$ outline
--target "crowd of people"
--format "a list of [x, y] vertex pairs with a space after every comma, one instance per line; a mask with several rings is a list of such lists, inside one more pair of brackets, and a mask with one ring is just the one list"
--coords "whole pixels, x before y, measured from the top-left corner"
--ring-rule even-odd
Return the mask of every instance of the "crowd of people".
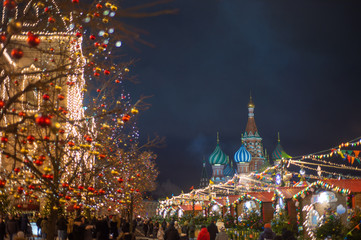
[[[93, 218], [89, 220], [82, 216], [75, 218], [60, 215], [56, 222], [56, 239], [61, 240], [107, 240], [111, 239], [124, 240], [135, 240], [136, 228], [138, 226], [138, 231], [142, 230], [144, 237], [160, 240], [228, 240], [229, 238], [224, 224], [220, 219], [216, 221], [212, 221], [208, 226], [202, 225], [200, 231], [196, 231], [196, 227], [193, 220], [187, 221], [180, 225], [177, 221], [166, 222], [165, 219], [161, 222], [149, 220], [139, 221], [134, 219], [131, 225], [127, 220], [116, 215]], [[29, 237], [35, 235], [39, 236], [43, 240], [47, 238], [49, 222], [47, 216], [40, 216], [32, 220], [36, 222], [38, 232], [33, 234], [27, 214], [13, 216], [9, 215], [5, 218], [0, 217], [0, 240], [4, 240], [6, 236], [10, 240], [25, 240]], [[261, 234], [258, 240], [294, 240], [296, 239], [291, 231], [284, 229], [281, 235], [277, 235], [273, 232], [269, 223], [264, 225], [264, 230]]]
[[[196, 228], [192, 221], [189, 224], [186, 220], [181, 227], [176, 220], [167, 224], [164, 220], [163, 224], [156, 224], [158, 227], [153, 234], [159, 240], [228, 240], [229, 238], [224, 223], [220, 220], [216, 221], [218, 222], [212, 221], [208, 226], [202, 225], [200, 231], [196, 237]], [[273, 232], [270, 224], [266, 223], [264, 226], [264, 230], [259, 236], [258, 240], [296, 240], [292, 231], [285, 229], [282, 230], [282, 235], [278, 235]], [[143, 227], [144, 234], [146, 237], [149, 232], [148, 227]]]
[[[128, 240], [134, 239], [134, 232], [137, 225], [137, 221], [133, 220], [133, 230], [130, 229], [130, 223], [126, 220], [115, 215], [93, 218], [89, 220], [82, 216], [76, 218], [60, 215], [56, 222], [56, 239], [61, 240], [107, 240], [111, 239]], [[38, 232], [34, 233], [31, 226], [27, 214], [13, 216], [9, 215], [5, 218], [0, 218], [0, 240], [8, 239], [11, 240], [19, 240], [34, 239], [33, 236], [36, 236], [43, 240], [47, 239], [48, 232], [49, 228], [47, 224], [51, 224], [46, 216], [39, 216], [33, 219], [36, 224]]]

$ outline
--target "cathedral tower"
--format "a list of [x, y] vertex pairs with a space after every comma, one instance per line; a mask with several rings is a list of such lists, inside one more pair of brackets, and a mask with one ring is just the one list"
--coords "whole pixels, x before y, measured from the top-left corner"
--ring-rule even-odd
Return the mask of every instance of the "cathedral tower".
[[249, 171], [257, 171], [261, 168], [264, 163], [265, 158], [263, 152], [262, 138], [260, 137], [255, 121], [254, 116], [254, 112], [255, 104], [253, 103], [252, 96], [250, 96], [250, 100], [248, 104], [248, 120], [244, 134], [242, 138], [244, 145], [247, 150], [251, 155], [251, 160], [249, 164]]

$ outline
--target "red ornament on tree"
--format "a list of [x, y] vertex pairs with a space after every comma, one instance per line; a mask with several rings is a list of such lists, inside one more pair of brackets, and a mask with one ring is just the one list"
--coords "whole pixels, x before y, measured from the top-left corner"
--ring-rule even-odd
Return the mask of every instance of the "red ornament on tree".
[[29, 143], [33, 143], [35, 141], [35, 137], [31, 135], [27, 136], [27, 139]]
[[59, 100], [64, 100], [65, 98], [65, 96], [61, 94], [59, 94], [58, 97]]
[[2, 137], [1, 138], [1, 142], [6, 143], [8, 142], [8, 138], [4, 136]]
[[51, 120], [49, 116], [39, 116], [41, 117], [37, 117], [36, 120], [35, 120], [38, 125], [42, 127], [47, 127], [51, 125]]
[[110, 71], [108, 70], [104, 70], [104, 74], [107, 75], [111, 74], [110, 73]]
[[35, 47], [39, 45], [40, 44], [40, 40], [38, 36], [31, 33], [28, 34], [27, 42], [31, 47]]
[[51, 97], [47, 94], [44, 94], [43, 97], [44, 100], [49, 100], [50, 98]]
[[1, 43], [5, 43], [7, 39], [6, 35], [2, 34], [4, 35], [0, 35], [0, 41]]
[[56, 18], [50, 17], [48, 19], [49, 24], [50, 23], [55, 23], [56, 20], [54, 19]]
[[[89, 39], [90, 37], [90, 40], [95, 40], [96, 39], [95, 35], [90, 35]], [[6, 40], [6, 37], [5, 38]]]
[[24, 53], [23, 52], [20, 48], [16, 48], [11, 51], [11, 56], [16, 59], [18, 59], [22, 58]]
[[122, 118], [123, 121], [126, 122], [130, 120], [131, 116], [129, 114], [125, 114]]
[[2, 100], [0, 100], [0, 109], [1, 109], [5, 106], [5, 102]]
[[72, 0], [73, 3], [79, 3], [79, 0]]
[[5, 2], [4, 0], [3, 6], [10, 10], [11, 10], [15, 9], [17, 5], [15, 0], [6, 0]]

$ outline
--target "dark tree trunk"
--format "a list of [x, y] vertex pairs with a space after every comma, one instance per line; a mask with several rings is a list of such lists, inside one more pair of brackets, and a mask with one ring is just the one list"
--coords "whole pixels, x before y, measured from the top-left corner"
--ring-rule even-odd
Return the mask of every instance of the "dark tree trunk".
[[52, 208], [56, 206], [56, 204], [54, 201], [51, 205], [51, 207], [50, 214], [48, 218], [47, 235], [47, 240], [54, 240], [56, 235], [56, 224], [58, 217], [58, 211], [59, 210]]

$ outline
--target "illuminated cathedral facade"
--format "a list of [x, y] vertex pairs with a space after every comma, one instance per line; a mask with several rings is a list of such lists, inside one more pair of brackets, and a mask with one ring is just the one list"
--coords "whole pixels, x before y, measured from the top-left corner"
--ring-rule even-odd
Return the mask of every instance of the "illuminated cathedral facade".
[[[219, 136], [217, 133], [217, 144], [215, 149], [209, 157], [209, 162], [212, 168], [212, 173], [211, 182], [222, 182], [232, 178], [235, 173], [242, 174], [247, 174], [253, 171], [258, 171], [262, 167], [265, 162], [265, 155], [263, 149], [262, 139], [259, 133], [255, 122], [254, 113], [255, 105], [253, 101], [251, 96], [248, 105], [248, 119], [246, 127], [244, 132], [241, 136], [241, 142], [240, 147], [234, 154], [232, 159], [221, 150]], [[235, 163], [235, 167], [234, 168], [233, 163]]]

